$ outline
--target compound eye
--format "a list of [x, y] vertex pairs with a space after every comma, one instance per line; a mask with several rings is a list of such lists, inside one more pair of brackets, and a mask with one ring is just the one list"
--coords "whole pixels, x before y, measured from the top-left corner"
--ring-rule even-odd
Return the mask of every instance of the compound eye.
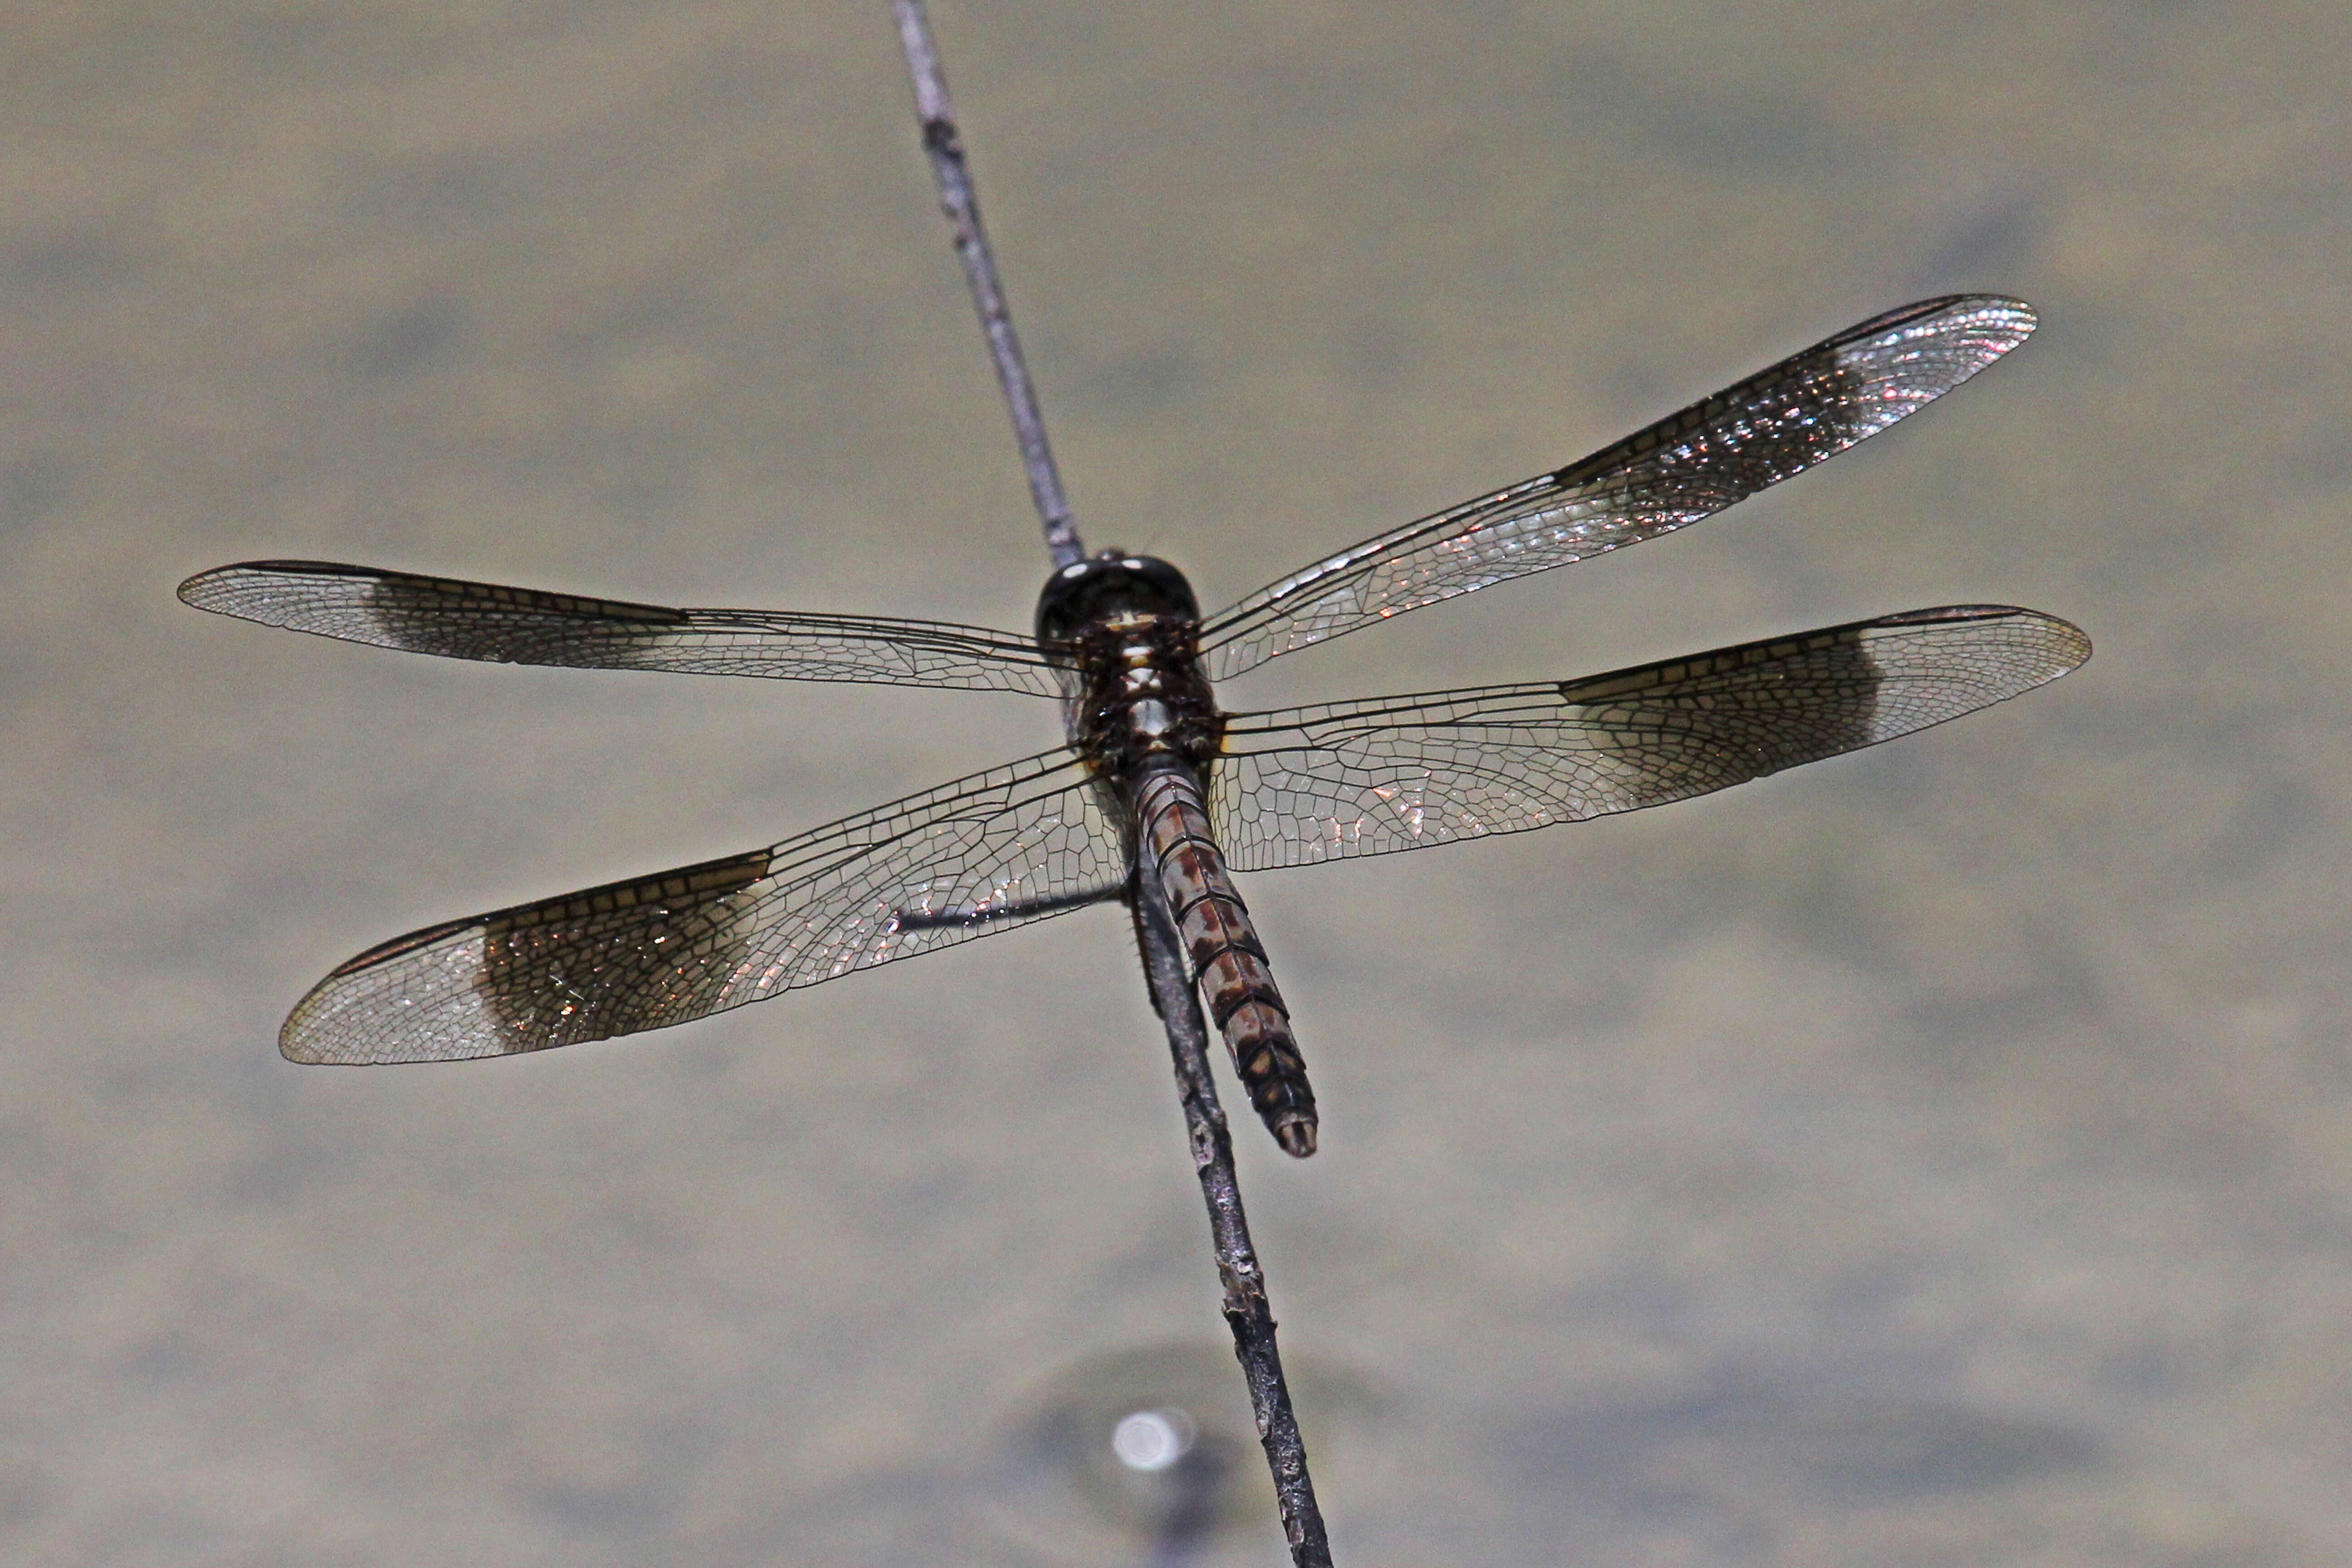
[[1065, 643], [1093, 611], [1103, 588], [1103, 563], [1090, 559], [1062, 567], [1048, 579], [1038, 604], [1035, 620], [1036, 633], [1042, 642]]

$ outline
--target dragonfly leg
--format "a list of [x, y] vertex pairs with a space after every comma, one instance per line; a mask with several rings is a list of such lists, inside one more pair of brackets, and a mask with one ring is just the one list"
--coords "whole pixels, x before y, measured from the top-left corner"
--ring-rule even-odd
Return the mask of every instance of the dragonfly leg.
[[999, 921], [1033, 918], [1099, 903], [1122, 900], [1128, 896], [1131, 882], [1121, 883], [1009, 903], [963, 907], [941, 910], [897, 910], [892, 914], [893, 930], [903, 931], [936, 929], [961, 929]]

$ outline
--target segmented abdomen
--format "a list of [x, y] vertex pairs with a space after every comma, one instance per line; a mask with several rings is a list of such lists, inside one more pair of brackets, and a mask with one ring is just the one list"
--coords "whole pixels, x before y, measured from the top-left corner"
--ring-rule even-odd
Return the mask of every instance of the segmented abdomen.
[[1282, 1147], [1301, 1158], [1315, 1152], [1318, 1122], [1314, 1099], [1284, 1004], [1248, 914], [1213, 837], [1199, 784], [1189, 769], [1172, 763], [1146, 771], [1137, 785], [1135, 801], [1143, 838], [1163, 894], [1186, 945], [1195, 976], [1254, 1105]]

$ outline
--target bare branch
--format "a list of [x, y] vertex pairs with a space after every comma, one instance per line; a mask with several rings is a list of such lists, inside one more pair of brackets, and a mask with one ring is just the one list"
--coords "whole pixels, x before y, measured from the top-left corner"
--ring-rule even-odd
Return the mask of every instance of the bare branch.
[[[1197, 1173], [1207, 1207], [1223, 1289], [1223, 1308], [1247, 1385], [1296, 1568], [1331, 1568], [1328, 1545], [1281, 1363], [1265, 1279], [1250, 1237], [1235, 1173], [1230, 1134], [1208, 1063], [1206, 1026], [1182, 945], [1153, 879], [1139, 876], [1130, 902], [1152, 1002], [1165, 1025]], [[915, 88], [924, 141], [1019, 440], [1033, 495], [1056, 570], [1084, 558], [980, 220], [974, 187], [920, 0], [892, 0]]]
[[1207, 1057], [1207, 1027], [1171, 914], [1140, 875], [1132, 910], [1153, 1003], [1164, 1022], [1196, 1169], [1212, 1227], [1223, 1295], [1222, 1305], [1244, 1375], [1296, 1568], [1330, 1568], [1329, 1549], [1283, 1370], [1263, 1271], [1255, 1254], [1235, 1173], [1228, 1126], [1220, 1103]]
[[892, 0], [915, 89], [923, 141], [994, 363], [1021, 450], [1033, 500], [1044, 526], [1048, 551], [1056, 569], [1081, 561], [1085, 555], [1047, 440], [1041, 414], [982, 225], [975, 189], [921, 0]]

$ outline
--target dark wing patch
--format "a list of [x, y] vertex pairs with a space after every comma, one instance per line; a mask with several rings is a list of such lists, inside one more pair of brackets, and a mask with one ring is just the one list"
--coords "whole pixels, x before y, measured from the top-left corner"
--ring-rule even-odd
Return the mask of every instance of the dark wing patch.
[[537, 1039], [551, 1045], [635, 1033], [703, 1016], [724, 1005], [725, 988], [749, 958], [757, 931], [743, 894], [769, 874], [770, 852], [757, 852], [525, 908], [484, 922], [483, 969], [477, 985], [510, 1037]]
[[2036, 323], [2023, 302], [1990, 295], [1929, 300], [1865, 321], [1576, 463], [1363, 542], [1271, 584], [1203, 622], [1202, 638], [1213, 679], [1223, 680], [1277, 656], [1307, 647], [1403, 612], [1646, 540], [1689, 524], [1820, 462], [1896, 422], [1957, 386], [2023, 342]]
[[1258, 869], [1409, 849], [1569, 822], [1685, 799], [1941, 723], [2055, 679], [2089, 658], [2089, 640], [2066, 621], [2010, 606], [1957, 606], [1920, 611], [1731, 647], [1584, 679], [1373, 700], [1233, 717], [1208, 789], [1217, 837], [1234, 868]]
[[1058, 697], [1060, 681], [1034, 645], [1011, 634], [931, 622], [750, 610], [674, 608], [326, 563], [257, 562], [216, 568], [190, 578], [178, 592], [191, 605], [240, 618], [352, 642], [450, 658], [533, 665], [1012, 690]]
[[359, 1064], [460, 1059], [526, 1052], [665, 1026], [1119, 896], [1129, 879], [1123, 832], [1105, 811], [1087, 766], [1066, 749], [943, 785], [752, 852], [431, 927], [373, 949], [338, 967], [298, 1005], [280, 1033], [281, 1051], [299, 1062]]

